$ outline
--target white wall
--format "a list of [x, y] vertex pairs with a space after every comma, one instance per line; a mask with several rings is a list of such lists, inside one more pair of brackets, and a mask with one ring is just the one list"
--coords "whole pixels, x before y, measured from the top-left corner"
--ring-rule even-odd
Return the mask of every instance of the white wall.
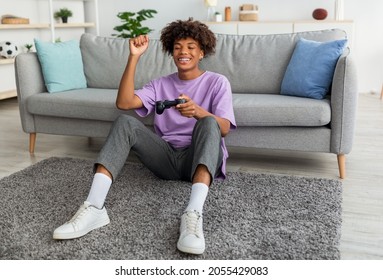
[[[358, 68], [359, 90], [361, 92], [380, 91], [383, 80], [383, 19], [382, 15], [383, 7], [383, 0], [344, 0], [345, 12], [345, 19], [349, 19], [355, 22], [354, 46], [353, 55]], [[189, 17], [199, 20], [206, 20], [206, 10], [203, 0], [142, 0], [138, 1], [116, 0], [99, 0], [100, 12], [100, 34], [103, 36], [109, 36], [114, 33], [113, 27], [119, 24], [119, 20], [116, 16], [118, 12], [127, 11], [137, 12], [142, 9], [154, 9], [158, 12], [153, 19], [147, 20], [144, 24], [155, 30], [152, 35], [152, 37], [158, 38], [160, 30], [168, 23], [176, 19], [186, 19]], [[328, 10], [328, 19], [334, 19], [334, 12], [335, 0], [260, 0], [254, 1], [218, 0], [218, 5], [217, 10], [223, 13], [225, 6], [231, 6], [232, 10], [232, 20], [238, 20], [238, 14], [239, 6], [244, 3], [252, 3], [258, 5], [260, 20], [312, 20], [312, 11], [316, 8], [324, 8]]]

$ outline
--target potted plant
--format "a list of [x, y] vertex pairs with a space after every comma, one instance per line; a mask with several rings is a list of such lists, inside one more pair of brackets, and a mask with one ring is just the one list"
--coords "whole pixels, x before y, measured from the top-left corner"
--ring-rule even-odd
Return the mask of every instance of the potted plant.
[[61, 8], [61, 9], [55, 12], [54, 17], [56, 19], [61, 18], [61, 19], [63, 23], [67, 23], [68, 21], [68, 17], [74, 16], [73, 15], [72, 11], [66, 8]]
[[27, 50], [27, 52], [31, 52], [33, 45], [34, 44], [28, 44], [28, 43], [24, 45]]
[[215, 12], [215, 16], [214, 14], [215, 18], [215, 21], [218, 22], [222, 22], [222, 14], [218, 12]]
[[149, 18], [153, 18], [153, 14], [155, 14], [158, 12], [156, 10], [148, 9], [143, 9], [136, 13], [128, 12], [122, 12], [118, 13], [117, 17], [120, 18], [123, 23], [124, 24], [117, 26], [113, 28], [121, 34], [112, 34], [112, 36], [116, 36], [122, 38], [132, 38], [141, 35], [151, 33], [149, 32], [154, 31], [148, 27], [142, 26], [141, 22]]

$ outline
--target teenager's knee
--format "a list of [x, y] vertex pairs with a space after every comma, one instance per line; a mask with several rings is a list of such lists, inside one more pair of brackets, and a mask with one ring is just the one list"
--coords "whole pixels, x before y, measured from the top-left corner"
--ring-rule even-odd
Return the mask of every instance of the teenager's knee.
[[208, 132], [214, 132], [218, 133], [220, 132], [220, 128], [218, 123], [215, 118], [211, 116], [207, 116], [207, 117], [202, 118], [197, 121], [196, 128], [197, 129]]
[[202, 118], [197, 121], [197, 124], [204, 126], [209, 126], [209, 127], [213, 126], [217, 126], [218, 124], [216, 120], [213, 116], [207, 116], [203, 118]]

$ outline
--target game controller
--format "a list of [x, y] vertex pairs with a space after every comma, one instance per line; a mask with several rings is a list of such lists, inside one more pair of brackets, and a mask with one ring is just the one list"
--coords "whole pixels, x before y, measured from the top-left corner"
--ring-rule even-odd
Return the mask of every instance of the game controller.
[[177, 105], [180, 104], [186, 103], [186, 99], [176, 99], [174, 100], [168, 100], [160, 101], [156, 101], [156, 113], [160, 115], [161, 114], [165, 111], [164, 110]]

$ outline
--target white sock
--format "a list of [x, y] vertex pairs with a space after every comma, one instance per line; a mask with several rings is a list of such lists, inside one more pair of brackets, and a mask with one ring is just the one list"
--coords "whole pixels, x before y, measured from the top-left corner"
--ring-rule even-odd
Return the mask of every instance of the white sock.
[[194, 210], [202, 214], [203, 210], [203, 208], [208, 192], [209, 188], [206, 184], [200, 183], [193, 183], [189, 203], [186, 209], [186, 211], [192, 211]]
[[90, 191], [86, 200], [87, 201], [91, 203], [91, 205], [92, 205], [100, 209], [102, 209], [104, 205], [105, 200], [109, 190], [112, 183], [112, 180], [107, 175], [100, 173], [96, 173], [93, 180]]

